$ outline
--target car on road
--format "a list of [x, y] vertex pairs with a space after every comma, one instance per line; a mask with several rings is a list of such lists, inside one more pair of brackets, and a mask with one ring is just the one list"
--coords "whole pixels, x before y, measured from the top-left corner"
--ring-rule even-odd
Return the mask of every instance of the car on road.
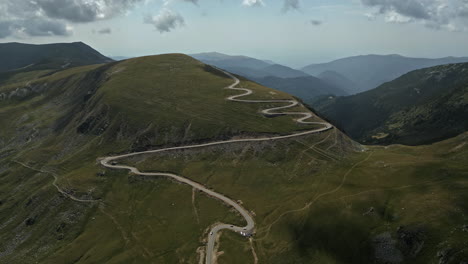
[[213, 235], [213, 232], [210, 232], [210, 235]]

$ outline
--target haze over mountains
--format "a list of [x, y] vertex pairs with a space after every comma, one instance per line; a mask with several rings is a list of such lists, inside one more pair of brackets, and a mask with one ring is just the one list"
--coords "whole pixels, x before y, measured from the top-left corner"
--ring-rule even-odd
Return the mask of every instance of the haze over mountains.
[[392, 80], [404, 74], [414, 70], [445, 64], [468, 62], [468, 57], [459, 58], [451, 57], [436, 59], [414, 58], [405, 57], [398, 55], [367, 55], [363, 56], [358, 56], [340, 59], [328, 63], [312, 64], [301, 69], [303, 71], [314, 76], [318, 76], [327, 71], [332, 71], [338, 73], [353, 82], [357, 85], [357, 92], [363, 92], [375, 88], [384, 83]]
[[221, 68], [250, 79], [262, 84], [294, 95], [306, 101], [311, 101], [318, 96], [325, 95], [348, 95], [347, 88], [340, 87], [330, 82], [325, 81], [301, 71], [282, 65], [271, 62], [243, 56], [231, 56], [215, 52], [209, 53], [192, 54], [191, 56], [205, 63]]
[[[319, 95], [351, 95], [369, 90], [411, 71], [433, 66], [453, 63], [468, 62], [468, 57], [464, 58], [449, 57], [438, 59], [410, 58], [398, 55], [368, 55], [345, 58], [326, 63], [310, 65], [298, 70], [279, 64], [272, 65], [266, 61], [244, 56], [231, 56], [219, 53], [203, 53], [190, 55], [208, 64], [225, 69], [276, 89], [291, 93], [311, 104]], [[294, 84], [294, 89], [290, 88], [286, 83]]]
[[397, 143], [414, 145], [430, 143], [452, 137], [468, 130], [468, 63], [444, 65], [413, 71], [374, 89], [355, 95], [346, 97], [328, 98], [317, 104], [316, 108], [322, 115], [330, 120], [354, 138], [365, 144], [382, 144]]

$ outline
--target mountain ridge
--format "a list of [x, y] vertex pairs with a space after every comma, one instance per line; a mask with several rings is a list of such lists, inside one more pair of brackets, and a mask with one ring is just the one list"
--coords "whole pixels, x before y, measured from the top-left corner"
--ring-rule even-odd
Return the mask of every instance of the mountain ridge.
[[399, 143], [413, 145], [431, 143], [458, 135], [468, 129], [468, 124], [464, 116], [468, 115], [468, 101], [466, 97], [468, 86], [468, 63], [460, 63], [437, 66], [413, 71], [371, 90], [352, 96], [335, 98], [330, 100], [326, 99], [316, 105], [319, 112], [327, 118], [333, 121], [339, 126], [360, 142], [368, 144], [390, 144]]

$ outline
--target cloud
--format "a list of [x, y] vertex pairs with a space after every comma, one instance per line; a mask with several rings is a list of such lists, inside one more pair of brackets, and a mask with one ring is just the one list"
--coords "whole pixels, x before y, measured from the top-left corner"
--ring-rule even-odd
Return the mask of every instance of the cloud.
[[287, 12], [291, 10], [299, 10], [300, 8], [300, 4], [299, 0], [284, 0], [283, 11], [286, 12]]
[[72, 34], [70, 23], [86, 23], [113, 18], [126, 12], [136, 4], [146, 0], [62, 0], [0, 0], [0, 38], [4, 38], [10, 36], [20, 36], [24, 35], [35, 36], [52, 36], [50, 35], [63, 36]]
[[443, 28], [451, 30], [467, 30], [468, 22], [468, 0], [360, 0], [364, 5], [375, 9], [373, 16], [383, 16], [387, 22], [398, 23], [405, 23], [420, 22], [427, 26], [427, 27], [440, 29]]
[[181, 26], [185, 25], [184, 18], [179, 14], [172, 11], [168, 9], [163, 9], [158, 15], [154, 16], [146, 16], [144, 20], [145, 24], [152, 24], [160, 33], [169, 32], [174, 29]]
[[255, 6], [263, 6], [265, 5], [263, 1], [264, 0], [243, 0], [242, 5], [250, 7]]
[[315, 20], [313, 19], [309, 21], [310, 24], [314, 26], [319, 26], [323, 24], [323, 22], [319, 20]]
[[188, 2], [193, 3], [193, 4], [198, 6], [198, 0], [183, 0], [181, 1]]
[[99, 34], [111, 34], [112, 32], [111, 28], [104, 28], [99, 30], [96, 32]]

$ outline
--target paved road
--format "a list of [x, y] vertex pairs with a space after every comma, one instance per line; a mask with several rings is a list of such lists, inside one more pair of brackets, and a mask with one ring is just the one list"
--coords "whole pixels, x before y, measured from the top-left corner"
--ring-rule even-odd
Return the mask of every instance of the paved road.
[[226, 224], [219, 224], [215, 226], [210, 230], [206, 251], [206, 264], [211, 264], [214, 260], [214, 248], [217, 234], [222, 230], [231, 230], [245, 236], [249, 236], [254, 233], [255, 224], [254, 220], [249, 211], [233, 200], [221, 194], [209, 189], [201, 184], [181, 176], [169, 173], [154, 173], [140, 172], [137, 168], [118, 164], [117, 161], [121, 159], [146, 154], [150, 154], [176, 150], [193, 149], [219, 145], [246, 142], [255, 142], [279, 140], [323, 132], [333, 128], [329, 123], [305, 121], [314, 116], [311, 112], [276, 112], [280, 110], [293, 107], [300, 105], [299, 101], [293, 100], [243, 100], [238, 98], [250, 95], [254, 92], [251, 89], [235, 87], [240, 83], [239, 79], [227, 72], [221, 71], [234, 80], [234, 83], [226, 89], [244, 91], [244, 93], [228, 97], [227, 100], [246, 103], [286, 103], [286, 106], [275, 107], [261, 111], [265, 115], [294, 115], [301, 116], [296, 122], [304, 124], [311, 124], [322, 125], [323, 127], [317, 129], [281, 136], [268, 137], [219, 141], [202, 144], [166, 148], [106, 157], [101, 159], [101, 164], [107, 168], [128, 170], [134, 174], [146, 176], [162, 176], [171, 178], [177, 181], [191, 186], [215, 198], [220, 200], [236, 209], [246, 221], [246, 225], [242, 227]]

